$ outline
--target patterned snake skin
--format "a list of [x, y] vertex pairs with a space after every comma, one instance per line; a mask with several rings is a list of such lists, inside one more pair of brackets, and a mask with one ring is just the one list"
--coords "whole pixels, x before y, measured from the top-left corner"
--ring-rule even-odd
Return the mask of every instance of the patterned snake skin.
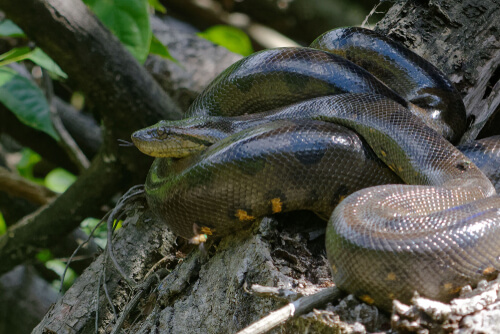
[[[142, 152], [158, 157], [152, 165], [145, 187], [150, 208], [177, 234], [188, 239], [206, 234], [220, 237], [249, 226], [259, 217], [279, 212], [307, 209], [328, 220], [326, 248], [335, 284], [371, 304], [390, 310], [393, 298], [407, 303], [415, 291], [430, 298], [447, 301], [456, 296], [462, 286], [494, 277], [500, 267], [500, 200], [492, 184], [475, 163], [498, 182], [499, 140], [491, 138], [462, 147], [465, 155], [442, 136], [456, 141], [465, 127], [465, 111], [458, 94], [442, 73], [424, 60], [388, 38], [360, 28], [342, 28], [327, 33], [312, 44], [327, 51], [310, 48], [283, 48], [256, 53], [234, 64], [213, 81], [193, 104], [186, 120], [162, 122], [133, 134], [132, 141]], [[182, 159], [161, 158], [186, 156]], [[487, 147], [490, 155], [482, 153]], [[185, 154], [177, 155], [184, 147]]]

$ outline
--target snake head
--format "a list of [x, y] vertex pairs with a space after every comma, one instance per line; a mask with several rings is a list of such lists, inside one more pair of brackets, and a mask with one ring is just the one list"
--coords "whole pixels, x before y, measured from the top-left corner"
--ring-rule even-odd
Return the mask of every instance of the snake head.
[[141, 152], [154, 157], [159, 157], [182, 158], [193, 154], [202, 150], [211, 145], [222, 137], [227, 136], [218, 127], [211, 124], [218, 124], [212, 121], [212, 117], [200, 117], [174, 121], [162, 121], [152, 126], [134, 132], [131, 137], [133, 143]]

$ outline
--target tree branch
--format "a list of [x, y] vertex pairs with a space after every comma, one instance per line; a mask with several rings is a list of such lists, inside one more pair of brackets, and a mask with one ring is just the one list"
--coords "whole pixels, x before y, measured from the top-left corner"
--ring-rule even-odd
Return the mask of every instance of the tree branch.
[[[416, 1], [398, 2], [390, 10], [381, 22], [377, 23], [377, 30], [404, 44], [442, 70], [450, 79], [462, 95], [471, 126], [469, 130], [462, 138], [462, 142], [474, 139], [493, 113], [500, 108], [500, 85], [499, 81], [500, 63], [500, 43], [497, 38], [500, 30], [500, 6], [496, 1], [488, 0], [484, 1], [464, 0], [459, 3], [446, 0], [439, 1], [429, 1], [427, 6]], [[496, 126], [496, 134], [500, 134], [500, 127]]]
[[[40, 250], [58, 242], [61, 238], [76, 228], [82, 220], [90, 216], [102, 216], [101, 206], [120, 188], [122, 181], [117, 175], [126, 175], [123, 169], [123, 165], [106, 163], [99, 155], [89, 169], [64, 193], [59, 196], [56, 200], [27, 216], [10, 228], [4, 235], [0, 236], [0, 255], [2, 259], [0, 263], [0, 273], [5, 273], [26, 260], [32, 257]], [[93, 184], [99, 184], [98, 193], [95, 187], [89, 186]]]
[[46, 53], [50, 55], [75, 82], [100, 114], [105, 127], [104, 138], [104, 146], [90, 168], [63, 194], [48, 206], [27, 217], [11, 228], [0, 240], [0, 256], [3, 260], [0, 266], [0, 273], [6, 272], [34, 254], [40, 247], [44, 247], [73, 230], [83, 219], [99, 212], [99, 208], [115, 193], [133, 184], [143, 181], [151, 160], [143, 157], [136, 149], [119, 149], [117, 139], [128, 139], [133, 131], [154, 123], [161, 119], [174, 119], [182, 117], [179, 108], [123, 46], [79, 0], [22, 0], [15, 2], [8, 0], [0, 0], [0, 7], [6, 15], [19, 25]]
[[12, 196], [20, 197], [26, 199], [35, 204], [42, 205], [47, 204], [56, 197], [56, 194], [47, 188], [29, 181], [21, 177], [17, 174], [13, 173], [2, 167], [0, 167], [0, 191], [3, 191]]

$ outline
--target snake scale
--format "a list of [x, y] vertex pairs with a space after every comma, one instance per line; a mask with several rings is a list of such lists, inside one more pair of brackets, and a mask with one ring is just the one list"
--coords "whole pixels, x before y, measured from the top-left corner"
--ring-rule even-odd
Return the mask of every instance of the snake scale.
[[204, 242], [210, 235], [221, 237], [249, 226], [259, 217], [275, 213], [303, 209], [311, 210], [327, 221], [326, 250], [335, 284], [366, 302], [390, 310], [393, 298], [408, 303], [415, 291], [432, 299], [447, 301], [456, 296], [462, 286], [493, 278], [500, 267], [500, 200], [493, 185], [476, 164], [498, 181], [500, 149], [498, 138], [488, 139], [462, 147], [463, 153], [448, 141], [456, 142], [465, 129], [465, 108], [458, 93], [442, 73], [428, 62], [389, 38], [363, 28], [341, 28], [325, 33], [308, 48], [283, 48], [261, 51], [236, 62], [217, 77], [198, 97], [188, 111], [186, 120], [164, 121], [133, 134], [132, 141], [142, 152], [157, 157], [150, 170], [145, 186], [149, 206], [176, 234], [194, 242]]

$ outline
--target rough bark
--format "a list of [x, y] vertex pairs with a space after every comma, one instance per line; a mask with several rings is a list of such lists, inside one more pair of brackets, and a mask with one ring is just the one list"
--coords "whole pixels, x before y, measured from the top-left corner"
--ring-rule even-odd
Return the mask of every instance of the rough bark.
[[[499, 4], [495, 1], [479, 1], [469, 0], [458, 3], [454, 1], [429, 1], [425, 3], [415, 1], [401, 2], [396, 3], [377, 26], [379, 31], [402, 43], [428, 60], [443, 71], [450, 79], [462, 95], [465, 104], [470, 126], [462, 141], [467, 141], [475, 138], [492, 114], [499, 109], [500, 101], [500, 83], [499, 79], [500, 53], [500, 41], [498, 37], [500, 27]], [[497, 123], [496, 134], [500, 133]]]
[[500, 288], [499, 283], [499, 278], [491, 282], [482, 281], [474, 291], [467, 287], [462, 289], [461, 297], [454, 300], [449, 304], [445, 304], [416, 296], [412, 300], [413, 305], [409, 306], [396, 302], [394, 304], [394, 310], [392, 318], [392, 324], [394, 328], [401, 332], [412, 332], [428, 330], [432, 333], [443, 332], [480, 333], [496, 333], [500, 332], [500, 300], [498, 296]]
[[[96, 299], [99, 304], [99, 315], [101, 330], [108, 327], [112, 313], [101, 288], [100, 299], [97, 300], [97, 285], [103, 269], [103, 256], [100, 256], [78, 279], [73, 286], [54, 306], [32, 332], [37, 333], [46, 333], [49, 329], [59, 334], [68, 333], [94, 333], [94, 324], [96, 313]], [[136, 280], [142, 280], [150, 267], [158, 260], [164, 256], [174, 252], [175, 237], [167, 230], [158, 224], [150, 224], [151, 218], [148, 214], [144, 215], [134, 214], [125, 222], [127, 233], [120, 233], [115, 240], [116, 244], [123, 247], [115, 247], [115, 253], [119, 262], [127, 273]], [[120, 276], [113, 269], [109, 261], [107, 266], [106, 283], [113, 299], [114, 306], [121, 310], [131, 296], [130, 289], [124, 284]], [[178, 262], [174, 255], [166, 265]], [[138, 245], [144, 245], [144, 247], [134, 247]]]
[[[129, 324], [134, 320], [131, 316], [126, 327], [130, 332], [195, 333], [224, 333], [239, 330], [278, 306], [276, 301], [248, 294], [244, 288], [245, 283], [277, 286], [304, 293], [309, 293], [331, 284], [324, 256], [322, 229], [311, 216], [295, 214], [281, 217], [281, 222], [267, 219], [252, 229], [224, 239], [215, 249], [211, 248], [208, 259], [202, 260], [197, 250], [187, 257], [157, 286], [158, 291], [145, 300], [135, 311], [135, 324]], [[425, 3], [414, 1], [396, 4], [378, 29], [402, 41], [433, 62], [452, 78], [464, 95], [469, 115], [475, 113], [475, 107], [483, 102], [490, 106], [495, 102], [497, 82], [490, 82], [491, 92], [486, 98], [477, 98], [484, 96], [499, 56], [497, 40], [488, 35], [491, 42], [485, 47], [475, 36], [499, 30], [499, 5], [492, 1], [461, 1], [442, 0]], [[390, 320], [374, 308], [361, 303], [351, 296], [320, 311], [316, 311], [290, 322], [278, 329], [279, 333], [316, 332], [361, 333], [388, 330]], [[158, 222], [147, 215], [148, 220], [140, 219], [119, 231], [115, 244], [119, 262], [130, 271], [130, 276], [139, 281], [159, 256], [167, 256], [170, 266], [177, 261], [172, 235], [163, 240], [167, 232]], [[97, 282], [99, 259], [52, 309], [33, 332], [38, 333], [51, 330], [61, 333], [91, 333], [93, 324], [92, 306], [95, 298], [94, 288]], [[128, 289], [118, 282], [118, 276], [113, 270], [107, 274], [111, 295], [119, 310], [131, 298], [127, 296]], [[104, 332], [112, 314], [101, 295], [100, 331]], [[460, 51], [460, 66], [454, 66], [454, 54], [450, 50]], [[206, 45], [200, 48], [200, 57], [209, 58], [206, 54]], [[434, 332], [445, 332], [439, 323], [433, 327]], [[462, 328], [464, 333], [473, 333], [473, 325]], [[494, 313], [489, 315], [492, 324], [499, 321]], [[487, 80], [483, 78], [484, 68], [489, 68]], [[192, 38], [190, 46], [196, 48], [196, 40]], [[470, 45], [466, 49], [459, 45]]]

